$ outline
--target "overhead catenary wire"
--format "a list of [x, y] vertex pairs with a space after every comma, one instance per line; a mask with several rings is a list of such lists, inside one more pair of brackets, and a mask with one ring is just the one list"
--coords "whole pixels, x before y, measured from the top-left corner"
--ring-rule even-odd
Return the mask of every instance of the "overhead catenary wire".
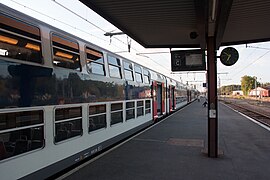
[[[106, 33], [106, 31], [100, 27], [91, 22], [86, 18], [85, 18], [77, 13], [68, 8], [55, 0], [52, 0], [52, 1], [68, 11], [73, 14], [80, 18], [88, 23], [92, 25], [98, 29]], [[128, 44], [121, 40], [115, 37], [112, 38], [114, 38], [120, 42], [126, 45], [128, 45]], [[136, 51], [137, 51], [135, 48], [131, 48]]]
[[[230, 72], [230, 74], [232, 74], [236, 71], [237, 71], [244, 66], [240, 66], [236, 64], [236, 66], [231, 66], [229, 70], [228, 68], [223, 69], [225, 68], [220, 68], [219, 71], [221, 71], [225, 70]], [[256, 49], [254, 49], [254, 50], [247, 54], [246, 55], [245, 57], [241, 57], [241, 59], [245, 59], [246, 62], [250, 57], [251, 59], [251, 57], [256, 51]]]
[[[243, 66], [232, 66], [234, 67], [230, 68], [229, 72], [230, 70], [230, 74], [231, 74], [235, 71], [236, 71], [242, 67]], [[248, 54], [244, 57], [241, 57], [241, 59], [246, 59], [246, 60], [252, 56], [256, 51], [256, 49], [253, 50], [253, 51]], [[227, 69], [226, 70], [227, 72]]]
[[[270, 50], [270, 48], [266, 48], [257, 46], [249, 46], [247, 45], [244, 47], [249, 48], [253, 48], [253, 52], [252, 50], [249, 54], [246, 55], [246, 58], [252, 57], [250, 56], [253, 55], [255, 53], [257, 49], [266, 50]], [[239, 73], [241, 72], [248, 67], [264, 56], [264, 53], [261, 58], [260, 56], [259, 59], [256, 60], [250, 64], [249, 64], [240, 71], [237, 72], [232, 76], [239, 74], [237, 73], [240, 72]], [[241, 68], [242, 66], [241, 67], [239, 66], [237, 67], [236, 67], [230, 70], [230, 74], [231, 73]], [[266, 52], [265, 56], [267, 54]], [[241, 58], [244, 59], [245, 59], [245, 58]]]
[[100, 30], [104, 32], [107, 32], [101, 28], [93, 23], [87, 20], [89, 19], [85, 18], [77, 13], [68, 8], [55, 0], [52, 0], [52, 1], [60, 6], [73, 14], [82, 19], [93, 26]]
[[232, 76], [232, 77], [238, 74], [244, 70], [248, 67], [253, 64], [259, 60], [263, 57], [270, 52], [270, 50], [269, 50], [266, 52], [258, 58], [246, 66], [240, 71], [239, 71], [233, 75]]

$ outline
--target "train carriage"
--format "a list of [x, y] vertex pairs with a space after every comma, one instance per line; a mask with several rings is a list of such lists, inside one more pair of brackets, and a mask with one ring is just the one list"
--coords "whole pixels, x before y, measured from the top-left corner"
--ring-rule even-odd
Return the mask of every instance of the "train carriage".
[[20, 178], [31, 179], [36, 178], [40, 179], [45, 178], [92, 155], [147, 126], [166, 115], [188, 103], [192, 98], [187, 97], [187, 88], [180, 83], [152, 70], [106, 50], [91, 43], [16, 11], [1, 4], [0, 9], [0, 130], [0, 167], [1, 179], [16, 179]]

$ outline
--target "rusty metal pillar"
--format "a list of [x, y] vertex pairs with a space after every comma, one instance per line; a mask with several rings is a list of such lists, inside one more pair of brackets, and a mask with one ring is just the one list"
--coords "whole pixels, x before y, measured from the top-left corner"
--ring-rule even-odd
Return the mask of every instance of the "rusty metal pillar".
[[208, 37], [207, 40], [207, 66], [208, 86], [208, 156], [214, 158], [218, 157], [218, 121], [217, 108], [218, 110], [217, 103], [217, 73], [216, 52], [215, 48], [216, 46], [215, 41], [216, 43], [216, 38], [214, 37]]

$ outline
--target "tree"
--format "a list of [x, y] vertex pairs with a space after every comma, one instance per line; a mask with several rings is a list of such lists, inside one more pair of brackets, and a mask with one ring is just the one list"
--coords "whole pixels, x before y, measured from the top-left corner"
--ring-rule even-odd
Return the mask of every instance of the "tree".
[[249, 95], [247, 94], [251, 91], [250, 90], [255, 88], [256, 77], [253, 77], [245, 75], [246, 76], [241, 77], [241, 88], [244, 94], [245, 95]]

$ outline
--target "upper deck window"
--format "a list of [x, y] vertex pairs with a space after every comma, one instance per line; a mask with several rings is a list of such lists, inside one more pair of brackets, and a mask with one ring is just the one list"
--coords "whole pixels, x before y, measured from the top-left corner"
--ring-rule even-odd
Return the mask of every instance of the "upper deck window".
[[134, 79], [133, 72], [133, 68], [131, 63], [127, 62], [124, 61], [124, 69], [125, 79], [128, 80], [133, 81]]
[[140, 66], [135, 65], [135, 71], [136, 81], [139, 82], [143, 82], [142, 77], [142, 70]]
[[144, 69], [144, 82], [150, 84], [150, 72], [146, 69]]
[[53, 55], [53, 64], [60, 67], [72, 69], [80, 71], [81, 70], [80, 63], [79, 48], [78, 43], [63, 37], [61, 37], [55, 34], [52, 35]]
[[120, 79], [122, 78], [121, 67], [120, 59], [113, 57], [109, 55], [108, 56], [109, 72], [111, 77], [120, 78]]
[[0, 13], [0, 56], [6, 57], [19, 60], [31, 62], [42, 63], [41, 43], [41, 39], [40, 32], [39, 28], [11, 17], [4, 15]]
[[157, 80], [157, 74], [158, 73], [151, 71], [151, 76], [150, 76], [152, 80]]
[[86, 47], [87, 60], [87, 64], [88, 70], [89, 72], [94, 74], [103, 75], [105, 76], [105, 72], [104, 63], [103, 53], [90, 48]]

